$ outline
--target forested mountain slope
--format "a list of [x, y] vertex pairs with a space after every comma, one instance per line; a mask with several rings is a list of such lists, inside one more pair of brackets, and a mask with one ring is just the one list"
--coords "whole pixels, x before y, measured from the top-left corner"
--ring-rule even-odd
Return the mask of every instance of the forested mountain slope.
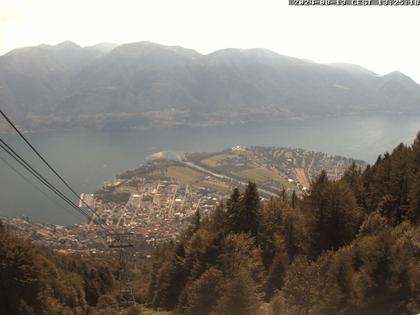
[[33, 315], [37, 314], [54, 315], [61, 314], [65, 315], [100, 314], [104, 315], [117, 314], [117, 284], [115, 277], [116, 264], [111, 258], [105, 259], [90, 257], [66, 256], [55, 253], [46, 248], [34, 245], [28, 240], [21, 239], [8, 232], [4, 226], [0, 224], [0, 315]]
[[350, 314], [380, 315], [385, 314], [417, 314], [420, 310], [420, 288], [418, 280], [420, 276], [420, 133], [412, 146], [400, 145], [391, 153], [379, 157], [375, 164], [362, 170], [353, 165], [339, 181], [330, 181], [323, 171], [313, 183], [309, 194], [302, 199], [282, 193], [280, 197], [264, 202], [260, 201], [255, 184], [250, 183], [244, 192], [234, 190], [229, 200], [220, 206], [210, 218], [202, 218], [198, 212], [194, 220], [179, 242], [169, 243], [155, 254], [147, 293], [144, 298], [152, 307], [174, 310], [183, 314], [212, 314], [235, 315], [260, 314], [317, 314], [321, 315]]

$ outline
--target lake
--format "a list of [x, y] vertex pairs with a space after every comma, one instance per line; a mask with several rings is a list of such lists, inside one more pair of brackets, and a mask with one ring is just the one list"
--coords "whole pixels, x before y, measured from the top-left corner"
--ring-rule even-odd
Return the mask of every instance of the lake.
[[[301, 148], [361, 159], [373, 163], [379, 154], [391, 150], [400, 142], [411, 143], [420, 128], [420, 116], [376, 115], [365, 117], [351, 116], [313, 119], [305, 121], [295, 121], [260, 123], [252, 123], [218, 127], [156, 129], [129, 131], [104, 131], [64, 130], [43, 132], [27, 135], [28, 139], [42, 152], [46, 158], [78, 192], [92, 192], [102, 186], [103, 182], [111, 179], [126, 170], [135, 168], [144, 162], [147, 156], [158, 151], [169, 150], [184, 152], [216, 151], [238, 145], [280, 146]], [[70, 210], [64, 210], [62, 202], [42, 187], [42, 191], [28, 183], [22, 176], [30, 177], [6, 156], [6, 152], [0, 151], [0, 216], [29, 216], [33, 221], [66, 225], [81, 222], [82, 218]], [[6, 134], [1, 137], [45, 174], [49, 173], [25, 146], [18, 136]], [[14, 167], [20, 174], [16, 173], [10, 166]]]

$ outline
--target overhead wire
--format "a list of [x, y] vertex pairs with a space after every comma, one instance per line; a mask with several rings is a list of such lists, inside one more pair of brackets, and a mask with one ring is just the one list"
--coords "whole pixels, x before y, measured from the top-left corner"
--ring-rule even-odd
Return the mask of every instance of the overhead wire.
[[3, 140], [0, 137], [0, 147], [8, 154], [17, 162], [37, 179], [49, 189], [70, 206], [88, 219], [91, 219], [88, 213], [87, 213], [81, 208], [76, 205], [58, 189], [53, 185], [43, 176], [28, 163], [15, 151]]
[[86, 203], [84, 199], [80, 197], [80, 196], [67, 182], [51, 165], [51, 164], [46, 161], [46, 160], [41, 154], [29, 141], [20, 131], [4, 112], [0, 108], [0, 113], [4, 118], [10, 125], [18, 134], [22, 139], [32, 150], [44, 163], [60, 180], [79, 200], [82, 203], [99, 219], [100, 219], [100, 217], [96, 211]]
[[81, 218], [77, 216], [76, 215], [73, 211], [66, 211], [69, 209], [64, 208], [62, 204], [61, 204], [56, 200], [54, 199], [38, 186], [33, 182], [26, 176], [17, 169], [10, 163], [4, 158], [0, 156], [0, 160], [10, 169], [15, 173], [23, 180], [28, 184], [30, 185], [47, 199], [51, 202], [55, 204], [58, 208], [63, 210], [69, 213], [77, 219]]

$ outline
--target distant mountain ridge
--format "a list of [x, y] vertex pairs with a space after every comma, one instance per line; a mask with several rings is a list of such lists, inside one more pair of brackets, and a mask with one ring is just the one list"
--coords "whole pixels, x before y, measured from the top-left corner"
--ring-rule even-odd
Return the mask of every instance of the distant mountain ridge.
[[141, 42], [119, 45], [105, 43], [83, 48], [74, 43], [67, 41], [54, 46], [44, 45], [14, 50], [0, 57], [0, 106], [23, 126], [28, 129], [84, 126], [88, 127], [129, 128], [153, 126], [202, 125], [273, 119], [299, 119], [325, 115], [344, 115], [382, 112], [414, 114], [420, 113], [420, 86], [410, 78], [399, 72], [395, 72], [382, 76], [360, 66], [339, 63], [333, 64], [321, 64], [281, 55], [265, 49], [224, 49], [206, 55], [178, 46], [168, 46], [147, 42]]

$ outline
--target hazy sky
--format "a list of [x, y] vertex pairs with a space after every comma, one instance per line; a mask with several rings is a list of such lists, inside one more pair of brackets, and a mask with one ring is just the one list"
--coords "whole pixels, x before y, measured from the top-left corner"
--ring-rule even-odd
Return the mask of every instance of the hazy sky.
[[286, 0], [117, 0], [0, 0], [0, 55], [16, 47], [37, 45], [41, 43], [54, 44], [66, 40], [71, 40], [83, 46], [91, 45], [100, 42], [122, 43], [146, 40], [171, 45], [179, 45], [205, 53], [228, 47], [246, 48], [261, 47], [267, 48], [282, 54], [309, 59], [320, 63], [337, 62], [348, 62], [362, 65], [380, 74], [400, 70], [420, 83], [420, 47], [419, 40], [420, 18], [420, 7], [289, 7]]

